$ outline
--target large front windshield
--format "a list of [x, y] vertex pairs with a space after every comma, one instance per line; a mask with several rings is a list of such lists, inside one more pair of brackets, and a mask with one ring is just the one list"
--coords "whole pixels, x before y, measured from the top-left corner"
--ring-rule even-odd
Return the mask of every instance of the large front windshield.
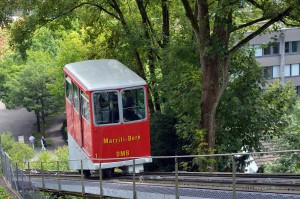
[[118, 123], [119, 121], [119, 114], [118, 99], [118, 95], [117, 91], [111, 91], [109, 92], [97, 92], [93, 94], [94, 111], [95, 123], [97, 125], [114, 123]]
[[138, 88], [136, 89], [127, 89], [122, 91], [123, 112], [123, 118], [125, 122], [128, 121], [132, 121], [144, 119], [146, 115], [145, 106], [145, 93], [144, 88]]
[[[120, 92], [114, 91], [105, 91], [93, 92], [94, 119], [95, 125], [110, 124], [119, 123], [120, 120], [127, 122], [141, 120], [146, 118], [145, 97], [145, 88], [136, 88], [132, 89], [125, 89]], [[119, 96], [120, 96], [122, 100], [120, 100], [120, 104], [121, 108], [119, 108], [118, 102]], [[123, 116], [122, 114], [121, 110], [123, 112]]]

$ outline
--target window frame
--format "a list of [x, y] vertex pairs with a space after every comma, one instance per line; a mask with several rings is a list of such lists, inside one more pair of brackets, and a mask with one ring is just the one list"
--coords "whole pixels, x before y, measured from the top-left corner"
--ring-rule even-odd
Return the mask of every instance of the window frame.
[[72, 105], [75, 111], [79, 114], [80, 110], [80, 88], [73, 82], [72, 81], [73, 97], [73, 101]]
[[[285, 53], [288, 54], [299, 54], [300, 52], [300, 41], [286, 41], [285, 44]], [[294, 47], [296, 47], [296, 51], [293, 50]]]
[[[81, 92], [81, 96], [80, 94], [81, 98], [80, 102], [81, 104], [81, 114], [82, 118], [84, 118], [90, 125], [90, 117], [91, 119], [90, 112], [90, 107], [89, 96], [85, 93], [82, 91]], [[86, 114], [85, 113], [85, 109], [84, 111], [85, 106], [87, 108], [88, 114]], [[87, 119], [86, 115], [89, 117]], [[86, 105], [84, 104], [86, 101]]]
[[67, 76], [65, 76], [65, 97], [71, 104], [72, 102], [73, 96], [72, 83], [71, 79]]
[[[148, 119], [147, 118], [147, 111], [146, 89], [146, 88], [142, 86], [140, 87], [135, 87], [122, 89], [120, 93], [122, 102], [121, 110], [122, 112], [122, 121], [125, 123], [136, 122], [144, 120]], [[143, 106], [142, 110], [144, 113], [143, 117], [138, 119], [131, 120], [127, 120], [127, 122], [124, 117], [124, 102], [125, 102], [123, 93], [124, 93], [129, 90], [139, 90], [137, 89], [142, 89], [143, 91]], [[135, 110], [140, 108], [138, 107], [140, 106], [135, 105], [134, 108]], [[138, 115], [140, 114], [137, 114], [138, 118], [139, 117]], [[139, 111], [134, 111], [137, 112]]]
[[[93, 92], [91, 95], [92, 100], [92, 104], [93, 112], [92, 111], [93, 117], [93, 121], [95, 126], [111, 125], [115, 125], [120, 124], [121, 120], [120, 114], [121, 116], [120, 103], [120, 94], [119, 90], [115, 89], [114, 90], [110, 90], [94, 91]], [[97, 121], [97, 116], [96, 111], [101, 111], [100, 107], [95, 107], [97, 106], [101, 106], [97, 103], [99, 103], [98, 98], [100, 93], [112, 93], [110, 92], [115, 92], [117, 95], [117, 107], [118, 111], [116, 112], [119, 114], [119, 118], [117, 122], [111, 122], [101, 123]], [[98, 95], [97, 99], [95, 99], [95, 95]], [[111, 111], [110, 109], [107, 111]], [[97, 104], [97, 105], [95, 104], [96, 102]]]
[[[290, 64], [291, 66], [291, 77], [293, 77], [300, 76], [300, 64]], [[293, 74], [294, 70], [294, 69], [294, 65], [296, 69], [297, 68], [296, 72], [297, 70], [297, 73]]]
[[[272, 66], [272, 77], [273, 79], [278, 78], [280, 78], [280, 66], [278, 65], [274, 66]], [[274, 72], [274, 68], [277, 68], [278, 69], [278, 76], [274, 77], [274, 74], [277, 74], [277, 73]]]

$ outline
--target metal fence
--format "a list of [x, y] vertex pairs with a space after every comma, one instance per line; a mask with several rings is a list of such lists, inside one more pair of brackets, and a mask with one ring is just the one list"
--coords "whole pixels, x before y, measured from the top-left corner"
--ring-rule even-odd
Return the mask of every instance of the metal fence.
[[[61, 181], [60, 174], [61, 170], [60, 165], [67, 163], [65, 162], [56, 161], [54, 162], [45, 162], [35, 163], [35, 165], [39, 165], [38, 168], [33, 168], [35, 167], [29, 165], [34, 162], [29, 162], [25, 163], [27, 171], [31, 171], [37, 169], [41, 171], [41, 172], [45, 172], [46, 164], [55, 164], [57, 175], [57, 180], [52, 180], [51, 184], [45, 181], [43, 175], [40, 182], [33, 182], [31, 179], [30, 172], [25, 175], [23, 171], [19, 169], [17, 164], [12, 163], [8, 155], [1, 149], [1, 158], [2, 172], [4, 177], [10, 184], [13, 189], [18, 192], [20, 196], [26, 199], [32, 199], [47, 198], [37, 187], [41, 188], [45, 190], [47, 189], [51, 190], [52, 189], [58, 191], [63, 191], [63, 186]], [[152, 156], [151, 159], [173, 159], [174, 176], [173, 197], [179, 199], [180, 197], [180, 181], [179, 177], [180, 171], [179, 172], [180, 163], [182, 160], [198, 158], [211, 158], [226, 157], [232, 160], [230, 162], [231, 165], [232, 183], [231, 185], [232, 189], [228, 195], [230, 196], [226, 198], [247, 198], [245, 197], [239, 197], [237, 193], [236, 184], [237, 186], [236, 177], [237, 171], [235, 158], [242, 155], [251, 155], [278, 154], [286, 153], [293, 154], [299, 154], [300, 150], [287, 150], [285, 151], [259, 152], [245, 153], [220, 154], [202, 155], [173, 156]], [[102, 159], [97, 159], [99, 162], [99, 182], [96, 193], [87, 193], [87, 190], [83, 173], [84, 173], [81, 166], [81, 182], [77, 185], [77, 188], [72, 187], [78, 192], [82, 194], [78, 194], [84, 196], [86, 194], [91, 194], [98, 195], [100, 198], [106, 196], [104, 193], [105, 188], [101, 170], [101, 162], [105, 160]], [[128, 195], [123, 198], [139, 198], [140, 190], [138, 190], [138, 184], [141, 184], [136, 180], [135, 167], [135, 160], [133, 157], [132, 162], [133, 168], [133, 172], [131, 188]], [[84, 160], [72, 160], [75, 161], [79, 161], [82, 166]]]
[[0, 150], [1, 166], [2, 170], [2, 174], [6, 181], [17, 194], [21, 197], [25, 199], [43, 199], [47, 197], [43, 194], [43, 193], [39, 191], [39, 189], [35, 187], [33, 182], [30, 181], [23, 171], [19, 169], [17, 164], [13, 164], [9, 156], [1, 149]]

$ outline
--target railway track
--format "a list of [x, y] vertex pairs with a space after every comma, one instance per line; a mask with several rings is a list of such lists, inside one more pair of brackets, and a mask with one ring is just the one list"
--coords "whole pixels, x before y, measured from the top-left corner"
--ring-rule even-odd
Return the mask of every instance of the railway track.
[[[267, 192], [274, 193], [300, 194], [300, 175], [289, 174], [291, 175], [283, 174], [246, 174], [238, 173], [236, 176], [236, 190], [239, 191]], [[178, 187], [204, 189], [227, 190], [233, 190], [233, 179], [231, 173], [212, 173], [178, 172]], [[155, 172], [157, 173], [144, 173], [135, 175], [135, 183], [140, 184], [148, 184], [160, 186], [175, 186], [175, 173]], [[56, 172], [42, 171], [34, 174], [27, 172], [26, 175], [32, 178], [40, 178], [68, 180], [79, 181], [99, 181], [99, 175], [93, 174], [89, 179], [82, 179], [78, 172]], [[128, 174], [124, 175], [115, 175], [110, 178], [103, 178], [103, 182], [124, 183], [133, 183], [133, 176]]]

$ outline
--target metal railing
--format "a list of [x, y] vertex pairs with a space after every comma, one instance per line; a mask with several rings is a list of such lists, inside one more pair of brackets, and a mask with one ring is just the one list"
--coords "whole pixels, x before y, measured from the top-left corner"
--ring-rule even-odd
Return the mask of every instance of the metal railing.
[[2, 174], [6, 181], [13, 190], [21, 197], [25, 199], [40, 199], [45, 198], [45, 195], [41, 192], [36, 187], [33, 182], [31, 182], [29, 178], [25, 175], [23, 171], [18, 168], [18, 164], [14, 164], [11, 160], [9, 156], [1, 149], [0, 152], [1, 164]]
[[[6, 153], [1, 150], [1, 158], [2, 172], [4, 177], [10, 184], [13, 189], [20, 194], [23, 198], [27, 199], [34, 198], [34, 199], [45, 198], [42, 192], [40, 192], [38, 188], [42, 188], [44, 190], [55, 190], [58, 192], [65, 191], [67, 190], [62, 190], [61, 177], [61, 171], [60, 164], [65, 164], [61, 161], [49, 162], [40, 162], [40, 164], [35, 163], [34, 165], [39, 165], [38, 168], [32, 168], [33, 162], [26, 162], [25, 165], [28, 165], [24, 168], [28, 171], [31, 171], [26, 176], [23, 171], [18, 168], [18, 164], [12, 163], [10, 159]], [[295, 153], [299, 154], [300, 150], [287, 150], [283, 151], [260, 152], [242, 153], [219, 154], [199, 155], [171, 156], [152, 156], [151, 159], [175, 159], [174, 171], [174, 194], [176, 199], [180, 199], [180, 189], [182, 188], [179, 184], [179, 164], [181, 160], [185, 160], [188, 158], [200, 158], [204, 157], [208, 158], [227, 157], [231, 159], [232, 177], [232, 186], [231, 198], [236, 199], [237, 197], [236, 163], [235, 158], [242, 155], [249, 155], [256, 156], [254, 155], [276, 154], [289, 153], [293, 154]], [[57, 179], [54, 183], [55, 187], [52, 180], [52, 188], [46, 181], [44, 176], [45, 172], [44, 168], [46, 164], [56, 164], [56, 173]], [[110, 159], [93, 159], [99, 163], [99, 188], [98, 193], [100, 198], [105, 197], [103, 187], [102, 162], [106, 162]], [[133, 166], [132, 183], [132, 195], [127, 197], [135, 199], [137, 198], [137, 186], [135, 169], [136, 165], [135, 159], [138, 159], [142, 157], [133, 157], [131, 161]], [[67, 160], [70, 161], [79, 161], [81, 165], [81, 195], [84, 196], [89, 193], [86, 193], [86, 187], [84, 175], [83, 164], [83, 160]], [[38, 169], [41, 173], [41, 181], [39, 184], [32, 181], [31, 176], [31, 172]], [[113, 161], [125, 159], [123, 158], [113, 158]]]

